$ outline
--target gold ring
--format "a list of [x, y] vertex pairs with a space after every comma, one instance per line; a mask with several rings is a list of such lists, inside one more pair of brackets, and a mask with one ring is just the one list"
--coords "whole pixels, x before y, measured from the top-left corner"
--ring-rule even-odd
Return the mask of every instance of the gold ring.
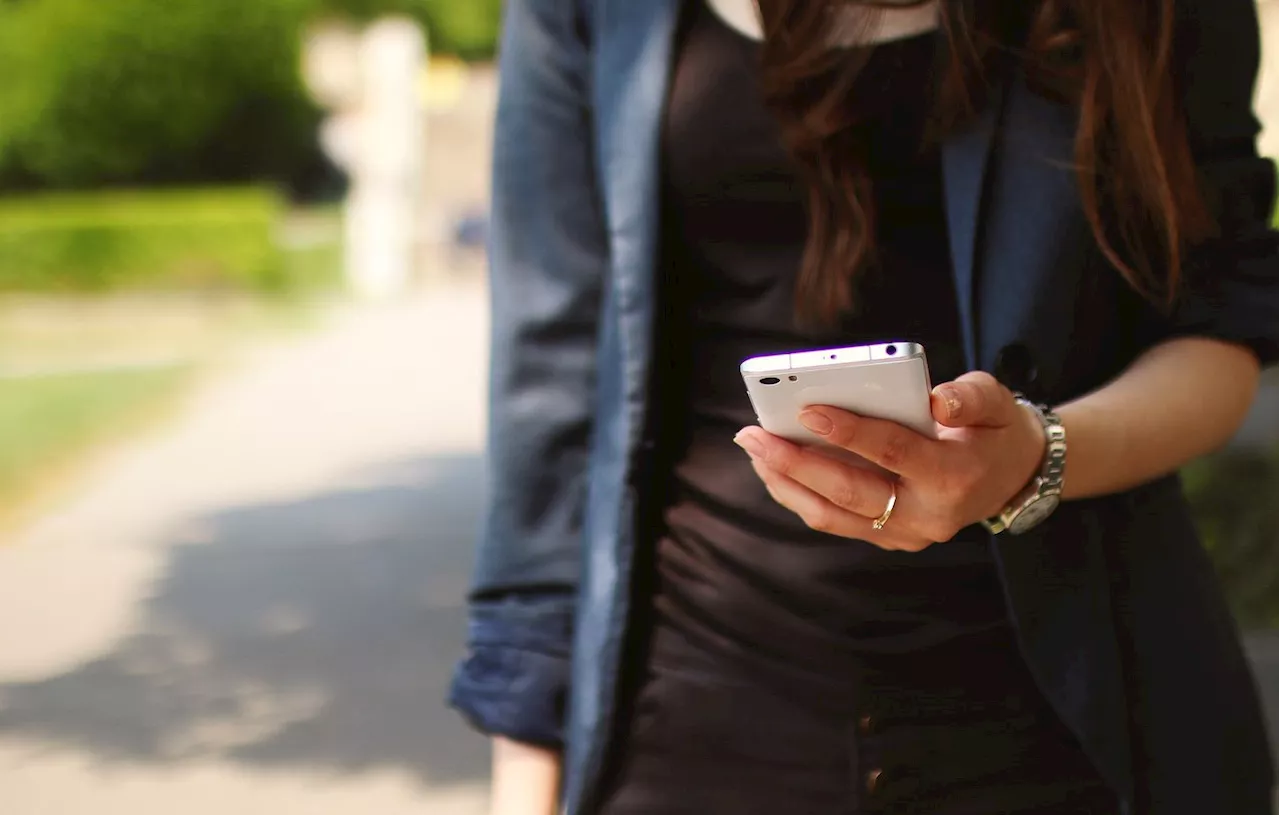
[[872, 522], [873, 529], [878, 530], [882, 530], [889, 520], [894, 510], [896, 502], [896, 484], [891, 484], [891, 494], [889, 498], [883, 514]]

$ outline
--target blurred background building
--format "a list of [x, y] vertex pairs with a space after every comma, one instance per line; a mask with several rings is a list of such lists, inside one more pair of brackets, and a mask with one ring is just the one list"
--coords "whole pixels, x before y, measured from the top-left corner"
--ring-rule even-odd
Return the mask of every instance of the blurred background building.
[[[486, 749], [439, 701], [464, 637], [463, 601], [484, 480], [481, 462], [486, 330], [483, 250], [499, 0], [0, 0], [0, 522], [0, 811], [15, 815], [101, 813], [330, 813], [386, 811], [458, 815], [482, 812]], [[1250, 423], [1228, 450], [1187, 468], [1188, 492], [1275, 714], [1277, 582], [1276, 378], [1271, 370]], [[1266, 56], [1258, 97], [1263, 152], [1277, 156], [1277, 0], [1259, 0]]]

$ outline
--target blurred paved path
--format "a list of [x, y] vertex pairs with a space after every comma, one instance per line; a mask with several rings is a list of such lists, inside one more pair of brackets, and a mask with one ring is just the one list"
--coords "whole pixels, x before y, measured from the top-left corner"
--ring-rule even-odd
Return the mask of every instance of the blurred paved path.
[[351, 813], [469, 815], [481, 812], [485, 748], [440, 702], [463, 636], [462, 602], [480, 493], [485, 316], [480, 285], [452, 284], [392, 305], [344, 310], [321, 331], [252, 351], [197, 392], [184, 412], [155, 432], [105, 456], [36, 524], [0, 542], [0, 810], [9, 815], [77, 815], [81, 813], [295, 815]]

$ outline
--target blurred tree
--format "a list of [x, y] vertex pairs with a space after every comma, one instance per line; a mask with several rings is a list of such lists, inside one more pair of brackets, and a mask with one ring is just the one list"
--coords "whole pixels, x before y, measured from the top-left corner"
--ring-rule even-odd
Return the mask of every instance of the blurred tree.
[[314, 141], [315, 114], [302, 91], [297, 76], [298, 30], [309, 0], [220, 0], [175, 4], [157, 0], [28, 0], [5, 7], [0, 24], [0, 74], [11, 78], [0, 90], [0, 164], [15, 165], [53, 186], [83, 186], [115, 181], [175, 181], [273, 177], [286, 179], [316, 160], [298, 147]]
[[335, 191], [334, 172], [320, 152], [315, 134], [318, 115], [300, 83], [298, 54], [301, 32], [310, 18], [331, 13], [364, 20], [385, 13], [405, 13], [425, 24], [434, 50], [478, 58], [492, 53], [501, 0], [203, 0], [178, 4], [163, 0], [10, 0], [0, 3], [0, 131], [0, 186], [90, 187], [103, 185], [274, 180], [305, 196]]

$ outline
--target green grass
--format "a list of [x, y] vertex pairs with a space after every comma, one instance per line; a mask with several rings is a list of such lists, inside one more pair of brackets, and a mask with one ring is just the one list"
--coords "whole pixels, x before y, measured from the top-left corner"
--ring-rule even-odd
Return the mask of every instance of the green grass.
[[283, 202], [270, 189], [250, 188], [89, 192], [26, 195], [0, 200], [0, 290], [19, 291], [103, 292], [117, 290], [236, 290], [276, 292], [289, 286], [276, 233], [284, 215]]
[[1280, 169], [1277, 172], [1277, 192], [1276, 196], [1273, 200], [1273, 208], [1270, 223], [1272, 229], [1280, 228]]
[[[0, 523], [13, 519], [18, 511], [67, 475], [101, 444], [143, 425], [173, 401], [206, 366], [245, 343], [314, 326], [329, 295], [342, 291], [340, 213], [324, 207], [281, 213], [273, 197], [258, 190], [122, 193], [35, 196], [0, 201]], [[169, 249], [217, 250], [205, 257], [229, 257], [228, 248], [215, 245], [236, 232], [246, 211], [250, 230], [271, 244], [273, 272], [283, 284], [207, 288], [168, 264]], [[30, 258], [49, 251], [44, 238], [77, 236], [60, 255], [37, 258], [52, 264], [50, 276], [26, 275], [32, 286], [4, 286], [22, 276], [13, 265], [6, 266], [5, 241], [25, 247]], [[84, 272], [87, 263], [111, 268], [106, 292], [72, 278]], [[127, 367], [159, 356], [176, 361], [169, 367]], [[61, 374], [58, 370], [79, 370], [85, 373]], [[186, 233], [191, 241], [174, 243]], [[107, 256], [99, 254], [106, 238]]]
[[7, 379], [0, 379], [0, 516], [17, 507], [43, 484], [55, 478], [90, 447], [134, 426], [140, 419], [178, 394], [192, 372], [190, 366], [172, 366], [163, 368], [120, 370]]
[[1246, 630], [1276, 627], [1277, 622], [1278, 568], [1276, 535], [1277, 523], [1277, 455], [1275, 447], [1260, 449], [1227, 449], [1193, 462], [1182, 470], [1183, 485], [1199, 531], [1238, 622]]

